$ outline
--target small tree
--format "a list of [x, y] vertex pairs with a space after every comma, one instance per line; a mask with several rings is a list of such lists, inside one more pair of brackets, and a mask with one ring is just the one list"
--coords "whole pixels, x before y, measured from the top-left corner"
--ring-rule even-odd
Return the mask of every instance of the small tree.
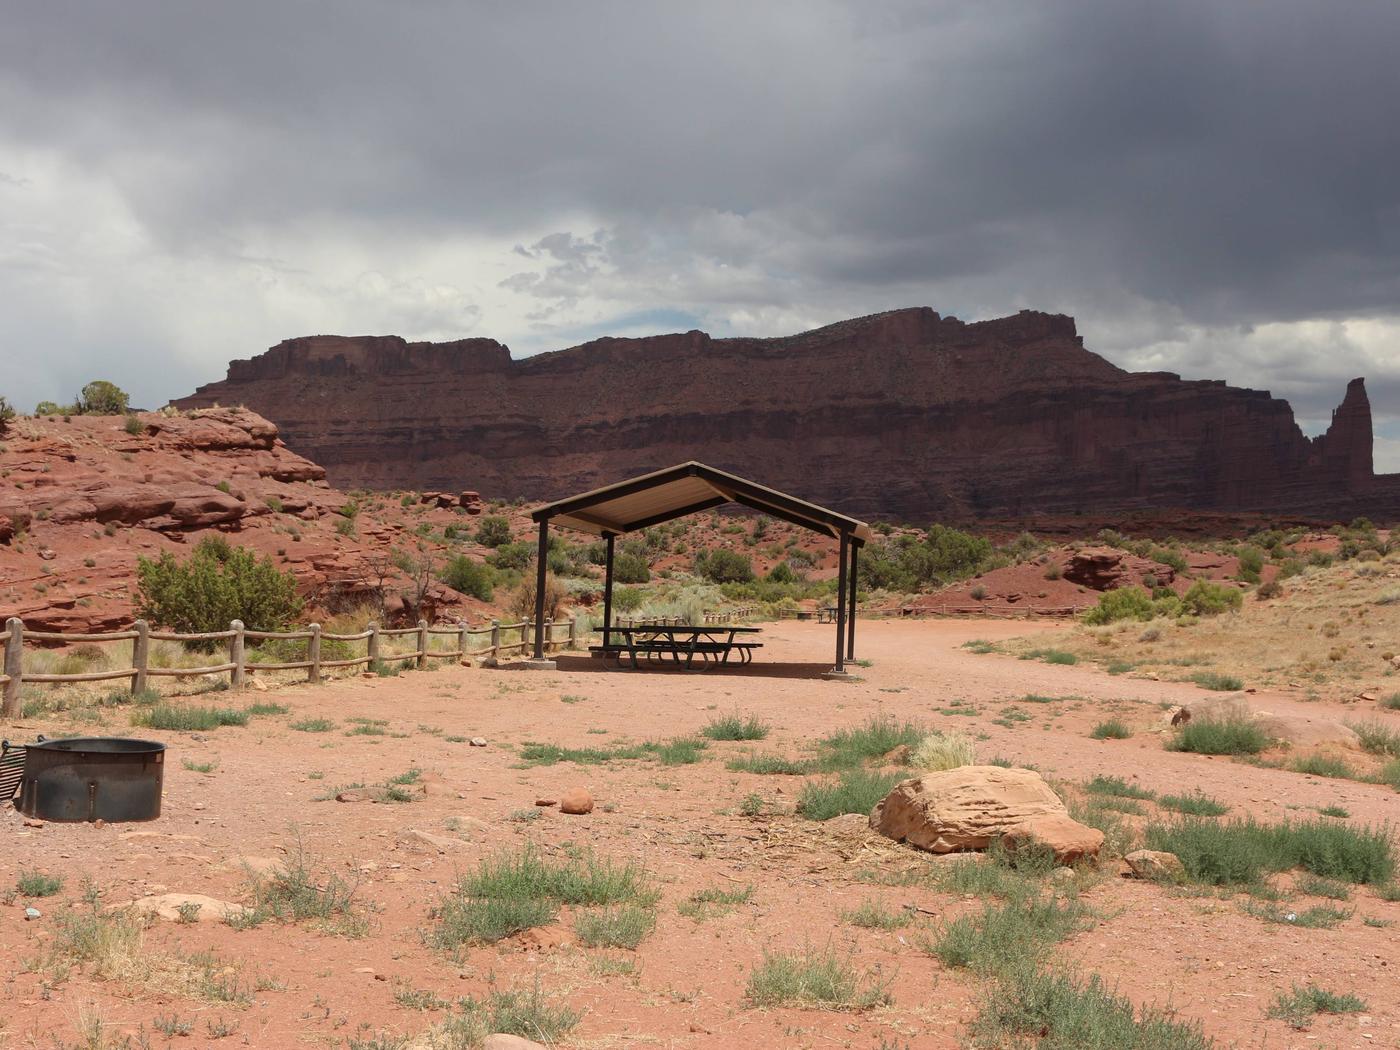
[[93, 415], [126, 415], [129, 404], [129, 395], [114, 384], [104, 380], [97, 380], [89, 383], [82, 388], [75, 405], [77, 413]]
[[746, 582], [753, 580], [754, 574], [751, 562], [749, 558], [737, 552], [724, 549], [718, 549], [707, 553], [703, 551], [696, 559], [696, 569], [699, 574], [715, 583]]
[[488, 603], [493, 597], [492, 572], [490, 568], [464, 555], [457, 555], [448, 561], [440, 577], [442, 582], [458, 592], [472, 596]]
[[180, 563], [167, 551], [155, 560], [138, 557], [138, 606], [140, 615], [156, 624], [178, 631], [198, 633], [225, 630], [231, 620], [239, 619], [250, 629], [272, 631], [286, 627], [302, 611], [293, 573], [279, 573], [269, 556], [259, 561], [251, 550], [232, 546], [221, 536], [210, 536], [200, 542], [186, 562]]
[[3, 436], [8, 430], [15, 416], [15, 411], [6, 398], [0, 395], [0, 436]]
[[[533, 619], [536, 612], [536, 581], [533, 575], [524, 579], [511, 598], [509, 610], [512, 614]], [[568, 595], [567, 588], [551, 574], [546, 574], [544, 617], [558, 621], [562, 607]]]
[[513, 538], [508, 520], [501, 516], [487, 516], [481, 520], [476, 533], [476, 541], [483, 546], [497, 548], [512, 542]]
[[630, 552], [625, 552], [614, 558], [614, 580], [619, 583], [628, 584], [637, 584], [649, 582], [650, 578], [650, 572], [645, 558]]

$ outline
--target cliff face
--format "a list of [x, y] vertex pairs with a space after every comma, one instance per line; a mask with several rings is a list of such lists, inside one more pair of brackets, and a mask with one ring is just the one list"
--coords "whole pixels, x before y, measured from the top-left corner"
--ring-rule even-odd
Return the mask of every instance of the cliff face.
[[1182, 509], [1275, 512], [1336, 518], [1360, 512], [1390, 519], [1400, 507], [1398, 478], [1372, 476], [1370, 410], [1362, 379], [1353, 381], [1326, 435], [1308, 440], [1297, 427], [1288, 403], [1260, 392], [1160, 373], [1127, 373], [1084, 348], [1070, 317], [1032, 312], [971, 324], [920, 307], [860, 318], [783, 339], [714, 339], [701, 332], [596, 342], [516, 361], [502, 344], [484, 338], [432, 344], [387, 337], [319, 336], [287, 340], [252, 360], [234, 362], [225, 381], [204, 386], [177, 405], [245, 404], [276, 422], [291, 447], [324, 466], [338, 487], [453, 489], [468, 486], [496, 495], [551, 499], [693, 457], [857, 515], [918, 521], [1062, 517]]

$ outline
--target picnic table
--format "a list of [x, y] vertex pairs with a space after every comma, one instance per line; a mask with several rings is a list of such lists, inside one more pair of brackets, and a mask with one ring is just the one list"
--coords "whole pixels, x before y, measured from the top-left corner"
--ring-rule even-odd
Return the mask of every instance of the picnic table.
[[[737, 640], [738, 636], [761, 633], [761, 628], [735, 625], [708, 625], [702, 626], [680, 625], [642, 625], [625, 627], [609, 627], [604, 636], [603, 645], [592, 647], [592, 651], [600, 653], [604, 658], [615, 657], [619, 667], [628, 666], [633, 670], [640, 669], [642, 659], [671, 663], [686, 670], [696, 669], [695, 658], [700, 657], [699, 669], [728, 664], [731, 656], [737, 654], [742, 665], [751, 662], [754, 650], [763, 646], [759, 642]], [[631, 665], [622, 663], [625, 654]]]

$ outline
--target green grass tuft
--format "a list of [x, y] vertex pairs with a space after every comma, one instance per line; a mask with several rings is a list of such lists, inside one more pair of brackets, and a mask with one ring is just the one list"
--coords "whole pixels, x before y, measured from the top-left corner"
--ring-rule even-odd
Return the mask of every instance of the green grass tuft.
[[1365, 722], [1348, 723], [1349, 728], [1356, 732], [1364, 749], [1374, 754], [1391, 757], [1400, 757], [1400, 730], [1391, 729], [1380, 721], [1373, 719]]
[[810, 780], [804, 783], [797, 805], [797, 811], [808, 819], [822, 821], [847, 813], [867, 814], [888, 795], [895, 785], [908, 778], [903, 774], [857, 769], [846, 769], [834, 780]]
[[1298, 1030], [1309, 1028], [1314, 1016], [1319, 1013], [1332, 1014], [1361, 1013], [1368, 1009], [1366, 1002], [1349, 993], [1337, 994], [1313, 985], [1294, 985], [1290, 993], [1279, 993], [1267, 1013], [1267, 1017], [1284, 1020]]
[[900, 722], [886, 716], [874, 716], [859, 726], [834, 733], [818, 741], [819, 763], [824, 770], [831, 771], [856, 768], [870, 760], [879, 758], [903, 744], [914, 749], [928, 733], [927, 728], [915, 722]]
[[739, 756], [730, 760], [725, 767], [731, 771], [744, 772], [765, 775], [807, 775], [815, 771], [815, 763], [809, 760], [794, 759], [774, 754], [760, 753]]
[[1111, 719], [1099, 723], [1091, 730], [1090, 735], [1092, 739], [1113, 739], [1117, 740], [1126, 739], [1132, 737], [1132, 731], [1125, 723], [1118, 719]]
[[1206, 794], [1198, 789], [1190, 794], [1176, 795], [1165, 795], [1158, 798], [1158, 804], [1169, 811], [1198, 816], [1220, 816], [1228, 812], [1229, 806]]
[[1001, 904], [985, 904], [980, 913], [958, 917], [944, 924], [926, 948], [946, 966], [970, 969], [980, 974], [998, 974], [1044, 956], [1054, 944], [1084, 927], [1088, 909], [1078, 901], [1052, 897], [1028, 897], [1016, 894]]
[[770, 726], [756, 716], [743, 717], [735, 713], [712, 721], [700, 731], [703, 736], [716, 741], [744, 741], [765, 739], [769, 734]]
[[198, 706], [187, 707], [161, 703], [133, 713], [131, 719], [132, 725], [168, 731], [208, 731], [224, 726], [245, 726], [249, 719], [249, 712], [235, 709]]
[[869, 1009], [890, 1001], [887, 983], [869, 974], [859, 974], [849, 961], [830, 948], [814, 949], [809, 947], [799, 952], [774, 954], [765, 953], [763, 960], [751, 973], [746, 990], [746, 999], [750, 1005], [771, 1007], [787, 1005], [817, 1006], [832, 1009]]
[[40, 898], [52, 896], [58, 893], [62, 888], [64, 881], [61, 876], [47, 874], [34, 870], [25, 869], [20, 872], [16, 885], [17, 892], [22, 896], [32, 898]]
[[329, 719], [320, 718], [305, 719], [290, 723], [290, 728], [297, 731], [310, 732], [329, 732], [337, 728], [337, 724]]
[[1354, 775], [1353, 770], [1344, 762], [1332, 756], [1318, 755], [1310, 755], [1293, 761], [1290, 766], [1293, 771], [1310, 775], [1340, 779], [1348, 779]]
[[655, 927], [654, 909], [633, 905], [622, 905], [597, 911], [589, 911], [579, 914], [575, 922], [575, 928], [581, 943], [588, 947], [613, 947], [634, 950]]
[[1085, 791], [1092, 794], [1144, 800], [1153, 800], [1157, 796], [1149, 790], [1131, 784], [1119, 777], [1113, 776], [1098, 775], [1085, 784]]
[[854, 909], [844, 911], [840, 914], [843, 920], [857, 927], [869, 929], [891, 930], [906, 927], [912, 920], [913, 916], [908, 910], [887, 911], [879, 901], [867, 898]]
[[1242, 680], [1235, 676], [1209, 671], [1202, 671], [1192, 675], [1190, 680], [1202, 688], [1214, 691], [1240, 691], [1245, 687]]

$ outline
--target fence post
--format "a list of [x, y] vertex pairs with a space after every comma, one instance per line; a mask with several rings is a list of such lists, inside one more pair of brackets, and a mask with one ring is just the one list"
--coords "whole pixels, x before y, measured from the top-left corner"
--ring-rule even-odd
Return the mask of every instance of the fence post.
[[244, 688], [246, 683], [246, 663], [245, 654], [246, 644], [244, 623], [240, 620], [234, 619], [229, 626], [234, 633], [230, 641], [230, 661], [233, 665], [230, 682], [232, 689], [236, 690]]
[[4, 673], [9, 677], [4, 686], [3, 703], [0, 712], [7, 719], [18, 719], [22, 714], [21, 691], [22, 677], [23, 625], [22, 620], [17, 617], [11, 617], [6, 621], [9, 633], [4, 656]]
[[379, 647], [380, 643], [378, 623], [370, 622], [366, 628], [369, 634], [367, 641], [367, 654], [368, 662], [366, 666], [367, 671], [375, 671], [375, 666], [379, 661]]
[[519, 647], [521, 656], [524, 657], [528, 652], [528, 644], [530, 633], [530, 618], [528, 614], [524, 614], [521, 631], [521, 641]]
[[130, 690], [135, 694], [143, 693], [147, 688], [149, 657], [149, 626], [146, 620], [138, 618], [133, 625], [137, 635], [133, 642], [133, 666], [134, 672]]
[[308, 628], [311, 636], [308, 642], [308, 659], [310, 663], [308, 670], [308, 680], [313, 683], [319, 683], [321, 679], [321, 628], [319, 624], [313, 622]]
[[419, 652], [416, 664], [417, 668], [421, 670], [427, 667], [428, 661], [427, 655], [428, 643], [427, 620], [419, 619], [417, 627], [417, 648]]
[[568, 650], [576, 650], [578, 647], [579, 625], [579, 614], [575, 612], [569, 622]]
[[465, 620], [460, 619], [457, 621], [458, 631], [458, 643], [457, 647], [459, 652], [458, 658], [460, 662], [466, 662], [468, 658], [467, 645], [468, 647], [468, 626]]
[[553, 644], [553, 621], [552, 617], [546, 617], [544, 621], [544, 630], [543, 634], [544, 648], [544, 652], [547, 654], [551, 645]]

